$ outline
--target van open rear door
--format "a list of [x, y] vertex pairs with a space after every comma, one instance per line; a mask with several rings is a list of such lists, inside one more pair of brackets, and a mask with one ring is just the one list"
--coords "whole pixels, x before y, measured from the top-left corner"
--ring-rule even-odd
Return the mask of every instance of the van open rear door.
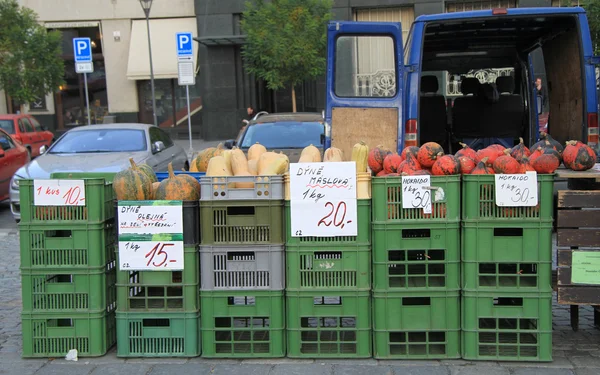
[[326, 109], [325, 118], [328, 125], [328, 147], [332, 146], [342, 149], [345, 155], [350, 156], [353, 144], [363, 140], [371, 147], [382, 145], [392, 150], [398, 150], [402, 147], [404, 74], [402, 35], [401, 23], [343, 22], [329, 22], [328, 29], [327, 83]]

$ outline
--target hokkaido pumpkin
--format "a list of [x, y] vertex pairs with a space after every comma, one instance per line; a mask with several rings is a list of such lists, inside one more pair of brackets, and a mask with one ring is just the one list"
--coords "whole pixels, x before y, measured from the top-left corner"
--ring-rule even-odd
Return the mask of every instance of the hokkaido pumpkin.
[[357, 143], [353, 146], [351, 158], [356, 164], [356, 169], [357, 173], [362, 173], [367, 172], [368, 160], [369, 149], [365, 142], [361, 141], [362, 142]]
[[531, 153], [530, 150], [526, 147], [524, 143], [523, 138], [519, 138], [520, 141], [518, 145], [514, 146], [511, 150], [510, 155], [519, 162], [523, 157], [529, 157]]
[[406, 160], [406, 154], [409, 153], [414, 154], [412, 155], [417, 156], [419, 149], [419, 147], [413, 146], [406, 146], [401, 153], [401, 156], [402, 160]]
[[257, 142], [248, 149], [248, 161], [253, 160], [258, 160], [260, 156], [261, 155], [266, 152], [267, 152], [267, 150], [264, 146]]
[[559, 166], [560, 162], [556, 155], [549, 153], [544, 153], [538, 157], [531, 163], [533, 168], [535, 169], [537, 173], [542, 174], [550, 174], [554, 173]]
[[432, 175], [432, 173], [430, 171], [423, 169], [419, 170], [417, 170], [412, 173], [412, 175]]
[[583, 171], [591, 169], [595, 165], [597, 158], [596, 154], [592, 148], [579, 141], [568, 141], [563, 152], [563, 161], [566, 167], [572, 170], [579, 171]]
[[402, 162], [400, 155], [396, 154], [388, 154], [385, 158], [383, 163], [384, 169], [387, 173], [397, 173], [398, 171], [398, 167]]
[[[245, 155], [243, 151], [238, 148], [236, 148], [231, 151], [231, 165], [234, 176], [251, 176], [251, 175], [248, 169], [248, 162]], [[254, 188], [254, 182], [236, 182], [235, 185], [236, 188]]]
[[301, 153], [299, 162], [302, 163], [317, 162], [321, 162], [321, 154], [318, 148], [314, 146], [312, 144], [306, 147], [305, 147]]
[[538, 146], [531, 154], [529, 157], [530, 163], [532, 163], [536, 158], [540, 156], [544, 153], [544, 149], [540, 146]]
[[199, 183], [195, 178], [191, 180], [185, 177], [179, 175], [175, 175], [173, 171], [172, 163], [169, 163], [168, 167], [169, 177], [160, 182], [155, 194], [155, 200], [176, 200], [191, 201], [199, 199], [199, 191], [200, 193]]
[[387, 175], [387, 172], [384, 170], [379, 171], [376, 175], [376, 177], [383, 177]]
[[417, 159], [421, 166], [425, 168], [431, 168], [441, 153], [443, 156], [443, 148], [438, 144], [434, 142], [427, 142], [421, 146], [417, 154]]
[[438, 157], [432, 167], [432, 174], [437, 176], [446, 175], [455, 175], [460, 173], [460, 162], [455, 156], [451, 155], [443, 155], [441, 152]]
[[145, 172], [138, 167], [132, 158], [129, 159], [131, 165], [128, 169], [118, 172], [113, 179], [113, 187], [117, 200], [149, 200], [153, 199], [152, 182]]
[[488, 166], [488, 159], [489, 158], [485, 157], [484, 158], [480, 160], [470, 174], [473, 175], [478, 175], [495, 174], [494, 169]]
[[493, 166], [494, 172], [497, 174], [517, 174], [520, 169], [520, 165], [518, 161], [510, 155], [511, 151], [510, 149], [506, 149], [503, 155], [499, 157], [494, 161]]
[[473, 169], [474, 169], [476, 165], [475, 161], [471, 158], [466, 156], [459, 156], [458, 159], [460, 164], [460, 168], [461, 174], [465, 175], [466, 174], [470, 174]]
[[372, 172], [376, 174], [383, 170], [383, 163], [386, 156], [392, 152], [382, 146], [377, 146], [369, 151], [368, 158], [368, 165]]
[[417, 157], [412, 155], [413, 154], [407, 153], [407, 159], [403, 162], [405, 163], [402, 168], [402, 169], [397, 172], [402, 173], [412, 174], [417, 171], [422, 169], [422, 166], [417, 159]]
[[550, 147], [554, 149], [559, 153], [563, 153], [563, 146], [546, 132], [540, 132], [540, 140], [531, 147], [533, 149], [537, 149], [537, 147], [540, 147], [544, 148], [549, 146]]
[[213, 177], [224, 177], [233, 175], [229, 169], [226, 166], [225, 160], [223, 156], [215, 156], [210, 159], [208, 165], [206, 172], [206, 176]]
[[476, 152], [476, 157], [475, 161], [478, 162], [482, 160], [484, 159], [482, 158], [487, 158], [487, 162], [485, 163], [489, 166], [492, 166], [495, 160], [499, 157], [503, 155], [503, 148], [501, 151], [497, 145], [492, 145]]
[[248, 170], [250, 174], [255, 176], [258, 175], [258, 160], [249, 160], [248, 163]]
[[343, 151], [338, 148], [332, 147], [330, 148], [329, 148], [325, 151], [323, 161], [326, 162], [342, 162], [344, 158]]
[[535, 170], [531, 164], [529, 158], [527, 157], [522, 157], [520, 161], [519, 160], [520, 166], [520, 168], [519, 173], [523, 174], [530, 171], [535, 171]]
[[459, 142], [462, 148], [455, 153], [455, 156], [460, 159], [460, 157], [465, 156], [473, 160], [477, 159], [476, 158], [476, 151], [469, 147], [467, 144]]

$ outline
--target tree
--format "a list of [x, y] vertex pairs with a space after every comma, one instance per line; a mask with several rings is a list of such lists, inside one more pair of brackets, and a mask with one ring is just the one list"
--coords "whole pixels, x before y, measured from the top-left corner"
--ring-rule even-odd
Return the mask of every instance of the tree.
[[61, 36], [59, 32], [48, 32], [37, 20], [37, 16], [31, 9], [20, 7], [16, 0], [0, 0], [0, 89], [4, 89], [7, 94], [20, 104], [33, 101], [44, 96], [48, 93], [53, 92], [63, 83], [64, 65], [61, 55]]
[[592, 42], [594, 53], [597, 56], [600, 52], [600, 0], [586, 0], [583, 6], [586, 10], [587, 16]]
[[296, 105], [295, 86], [307, 80], [314, 79], [324, 73], [326, 67], [327, 23], [332, 17], [331, 10], [332, 4], [331, 0], [273, 0], [269, 3], [262, 0], [257, 0], [253, 2], [247, 2], [241, 23], [242, 30], [248, 36], [242, 52], [249, 73], [265, 80], [269, 89], [276, 90], [291, 85], [293, 111], [296, 112]]

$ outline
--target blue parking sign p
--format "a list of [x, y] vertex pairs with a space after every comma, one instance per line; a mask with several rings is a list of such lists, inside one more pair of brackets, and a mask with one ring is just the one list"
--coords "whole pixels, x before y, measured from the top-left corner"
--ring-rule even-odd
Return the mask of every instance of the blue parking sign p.
[[193, 56], [192, 37], [192, 33], [188, 32], [180, 32], [176, 34], [177, 52], [177, 57], [188, 56]]
[[90, 38], [73, 38], [73, 48], [74, 52], [75, 62], [91, 62], [92, 60], [91, 42]]

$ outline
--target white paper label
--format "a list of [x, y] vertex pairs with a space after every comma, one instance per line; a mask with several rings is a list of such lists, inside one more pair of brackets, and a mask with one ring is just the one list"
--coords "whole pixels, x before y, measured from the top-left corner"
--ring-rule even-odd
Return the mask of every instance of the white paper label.
[[431, 180], [429, 175], [425, 175], [421, 176], [402, 176], [402, 209], [418, 208], [422, 208], [425, 214], [431, 214], [432, 210], [432, 197]]
[[184, 246], [183, 241], [164, 240], [162, 241], [119, 241], [119, 270], [166, 270], [171, 271], [184, 269]]
[[140, 270], [171, 271], [184, 269], [183, 216], [182, 201], [119, 201], [118, 207], [119, 259], [119, 270]]
[[325, 163], [294, 163], [290, 165], [291, 230], [291, 236], [296, 237], [312, 236], [321, 237], [350, 236], [357, 236], [356, 170], [355, 162], [329, 162]]
[[532, 207], [538, 205], [538, 191], [537, 176], [536, 172], [528, 172], [524, 174], [495, 174], [495, 198], [497, 206], [514, 207], [528, 206]]
[[51, 179], [47, 180], [34, 180], [34, 206], [85, 206], [85, 187], [84, 180], [70, 180]]

